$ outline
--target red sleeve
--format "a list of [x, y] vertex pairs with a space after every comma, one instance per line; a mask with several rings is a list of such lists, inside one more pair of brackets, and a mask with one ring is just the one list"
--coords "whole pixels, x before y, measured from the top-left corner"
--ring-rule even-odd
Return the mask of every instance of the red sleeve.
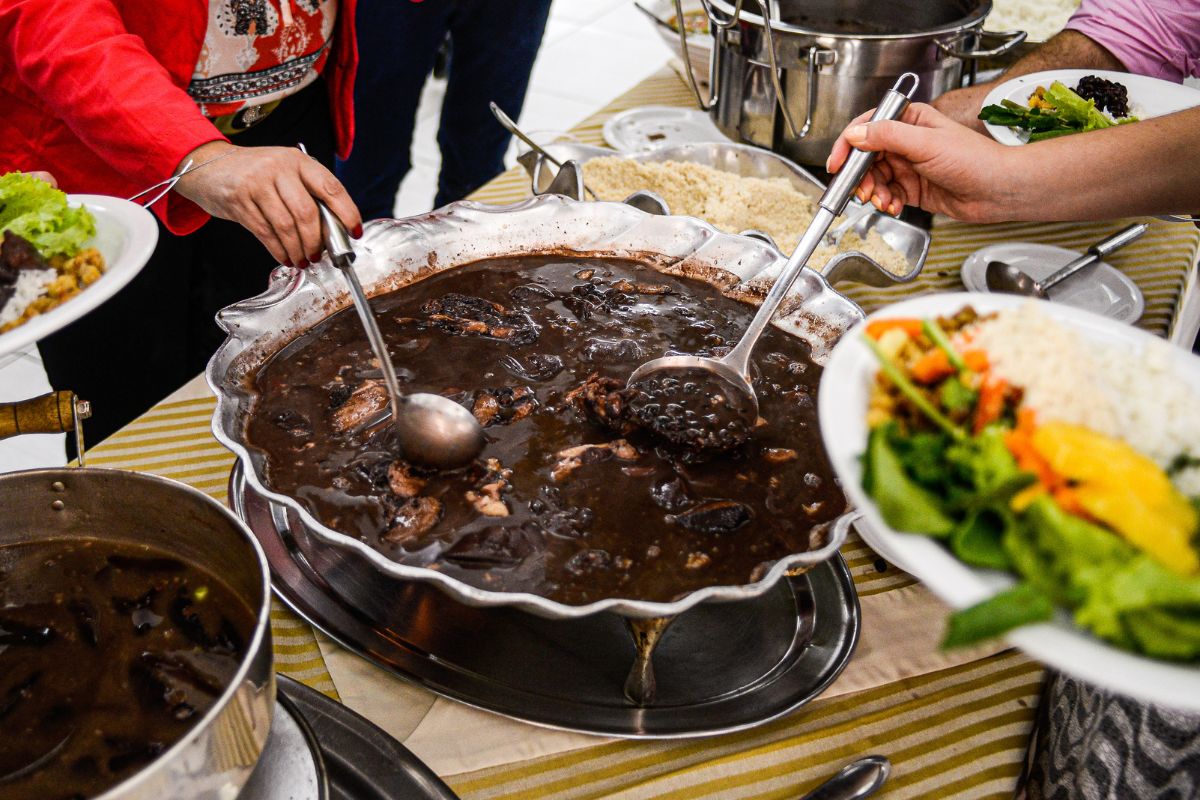
[[[141, 38], [128, 32], [112, 0], [0, 0], [0, 42], [19, 78], [37, 95], [43, 105], [116, 171], [143, 187], [168, 178], [188, 153], [203, 143], [224, 138], [149, 51]], [[207, 218], [197, 206], [173, 193], [167, 208], [160, 213], [171, 229], [194, 229]], [[163, 30], [163, 37], [179, 35], [179, 31]]]

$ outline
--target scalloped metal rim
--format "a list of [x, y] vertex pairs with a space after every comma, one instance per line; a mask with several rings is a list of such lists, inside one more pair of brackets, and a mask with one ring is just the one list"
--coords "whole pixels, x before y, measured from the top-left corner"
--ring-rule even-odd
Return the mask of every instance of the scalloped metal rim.
[[[388, 292], [435, 272], [487, 258], [488, 244], [496, 254], [563, 253], [641, 258], [657, 254], [664, 268], [715, 267], [714, 256], [744, 284], [759, 271], [784, 258], [773, 248], [751, 238], [722, 233], [704, 222], [690, 218], [653, 216], [619, 203], [574, 201], [550, 194], [503, 207], [462, 201], [408, 220], [370, 222], [358, 244], [362, 251], [355, 262], [368, 295]], [[759, 596], [793, 568], [818, 563], [836, 552], [845, 539], [854, 512], [848, 512], [831, 523], [829, 541], [821, 549], [784, 556], [757, 583], [706, 587], [669, 603], [611, 597], [583, 605], [568, 605], [526, 592], [501, 592], [479, 589], [440, 572], [395, 562], [364, 542], [324, 526], [298, 500], [270, 489], [260, 475], [260, 464], [241, 438], [242, 402], [250, 393], [231, 390], [243, 377], [297, 333], [350, 303], [336, 270], [327, 257], [305, 270], [277, 268], [266, 292], [221, 310], [216, 321], [229, 335], [208, 364], [205, 376], [217, 399], [212, 426], [214, 437], [236, 455], [253, 490], [295, 512], [313, 537], [333, 546], [355, 550], [383, 572], [398, 579], [431, 582], [465, 604], [481, 607], [512, 606], [547, 618], [570, 619], [607, 611], [633, 618], [674, 616], [706, 600], [730, 601]], [[805, 269], [792, 289], [791, 309], [771, 323], [812, 343], [815, 358], [821, 361], [838, 338], [864, 316], [861, 308], [832, 288], [817, 272]], [[539, 245], [527, 240], [539, 232], [551, 237]], [[504, 234], [515, 234], [517, 241], [504, 246]], [[407, 257], [395, 253], [404, 247], [415, 250]]]

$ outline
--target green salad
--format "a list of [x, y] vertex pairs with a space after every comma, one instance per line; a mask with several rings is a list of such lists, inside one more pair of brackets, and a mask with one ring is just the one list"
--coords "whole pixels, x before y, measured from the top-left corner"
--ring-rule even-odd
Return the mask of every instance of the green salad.
[[862, 484], [891, 529], [935, 537], [968, 566], [1012, 572], [1018, 580], [1014, 587], [951, 616], [944, 643], [947, 647], [975, 643], [1029, 623], [1051, 620], [1057, 608], [1067, 608], [1078, 626], [1123, 649], [1167, 660], [1200, 661], [1200, 497], [1187, 497], [1173, 481], [1173, 472], [1195, 468], [1198, 450], [1185, 450], [1165, 469], [1126, 441], [1060, 418], [1027, 402], [1027, 387], [1015, 385], [996, 370], [992, 353], [979, 344], [982, 320], [968, 307], [953, 318], [880, 320], [868, 325], [866, 340], [881, 365], [871, 392]]
[[1086, 131], [1096, 130], [1138, 121], [1137, 117], [1128, 115], [1118, 116], [1115, 121], [1098, 108], [1095, 99], [1085, 98], [1059, 81], [1055, 81], [1047, 88], [1038, 87], [1030, 97], [1029, 104], [1025, 106], [1004, 98], [1001, 103], [986, 106], [980, 111], [978, 118], [989, 124], [1021, 129], [1029, 132], [1029, 141], [1033, 142]]
[[13, 172], [0, 176], [0, 232], [9, 231], [29, 241], [45, 259], [57, 255], [72, 256], [79, 252], [85, 242], [96, 234], [94, 216], [84, 207], [73, 208], [68, 205], [66, 194], [43, 181], [24, 173]]

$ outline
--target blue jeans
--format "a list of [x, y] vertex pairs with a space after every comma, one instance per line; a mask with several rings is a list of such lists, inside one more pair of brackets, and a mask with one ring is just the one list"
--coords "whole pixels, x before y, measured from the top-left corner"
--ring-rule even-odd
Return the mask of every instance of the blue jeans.
[[411, 166], [411, 146], [419, 97], [447, 32], [452, 46], [438, 137], [442, 160], [435, 207], [463, 198], [503, 170], [503, 158], [510, 136], [493, 118], [487, 104], [493, 100], [514, 119], [519, 115], [549, 10], [551, 0], [429, 0], [417, 4], [407, 0], [360, 0], [357, 9], [357, 36], [360, 60], [355, 85], [355, 140], [350, 158], [337, 164], [337, 173], [366, 219], [392, 216], [396, 192]]

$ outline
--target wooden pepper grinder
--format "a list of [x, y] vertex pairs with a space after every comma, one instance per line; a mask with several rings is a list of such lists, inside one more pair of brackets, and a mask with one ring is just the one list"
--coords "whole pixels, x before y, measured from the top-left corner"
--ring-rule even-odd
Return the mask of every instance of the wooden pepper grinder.
[[92, 416], [90, 402], [78, 398], [72, 391], [63, 390], [18, 402], [0, 403], [0, 439], [27, 433], [45, 433], [74, 432], [81, 466], [83, 463], [83, 444], [82, 421]]

